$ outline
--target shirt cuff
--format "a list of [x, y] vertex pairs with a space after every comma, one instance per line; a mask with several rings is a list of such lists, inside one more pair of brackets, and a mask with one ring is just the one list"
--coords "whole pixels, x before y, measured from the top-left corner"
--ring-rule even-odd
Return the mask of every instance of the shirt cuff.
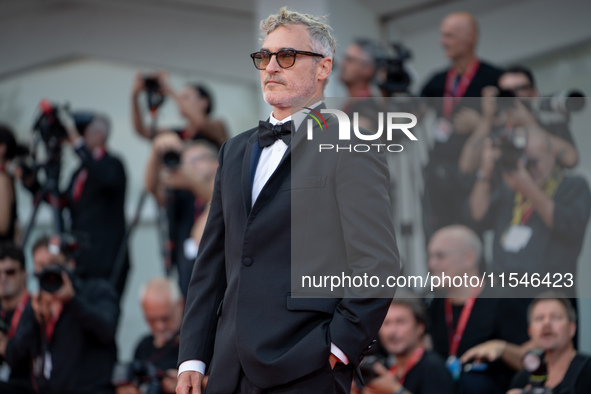
[[182, 363], [181, 363], [178, 369], [178, 373], [177, 378], [182, 373], [188, 371], [193, 371], [198, 372], [204, 375], [205, 375], [205, 371], [206, 367], [205, 363], [199, 360], [189, 360]]
[[337, 347], [334, 343], [331, 342], [331, 352], [339, 361], [345, 365], [349, 364], [349, 360], [348, 358], [341, 349]]

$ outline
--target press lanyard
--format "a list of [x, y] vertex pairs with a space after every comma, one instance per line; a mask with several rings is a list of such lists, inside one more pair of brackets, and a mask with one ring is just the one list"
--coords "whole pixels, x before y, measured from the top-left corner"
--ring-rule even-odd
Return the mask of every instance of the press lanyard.
[[476, 299], [476, 295], [479, 289], [475, 288], [471, 296], [464, 304], [455, 330], [453, 328], [453, 314], [451, 300], [446, 298], [444, 302], [445, 308], [445, 315], [449, 339], [449, 356], [456, 356], [462, 338]]
[[415, 350], [413, 354], [406, 364], [405, 369], [403, 374], [399, 376], [396, 375], [398, 368], [399, 364], [392, 366], [389, 370], [391, 374], [397, 378], [399, 382], [403, 385], [405, 378], [408, 373], [419, 361], [422, 357], [425, 350], [422, 346]]
[[449, 69], [447, 74], [444, 94], [443, 107], [444, 116], [449, 119], [452, 115], [454, 106], [457, 104], [464, 95], [474, 76], [478, 69], [480, 64], [479, 60], [474, 58], [468, 66], [457, 84], [454, 84], [458, 76], [453, 67]]
[[19, 303], [11, 320], [11, 326], [8, 335], [10, 339], [14, 338], [16, 331], [23, 313], [29, 299], [29, 294], [25, 290], [25, 292]]

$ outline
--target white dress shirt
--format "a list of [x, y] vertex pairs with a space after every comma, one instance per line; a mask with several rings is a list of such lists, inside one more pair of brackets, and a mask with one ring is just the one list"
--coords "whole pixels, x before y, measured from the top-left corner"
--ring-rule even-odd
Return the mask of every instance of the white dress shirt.
[[[286, 151], [288, 146], [283, 140], [278, 139], [270, 146], [263, 148], [255, 172], [252, 190], [252, 205], [254, 205], [261, 191], [278, 166]], [[307, 114], [302, 111], [279, 121], [271, 114], [268, 121], [273, 125], [282, 124], [293, 120], [292, 130], [297, 131]], [[186, 371], [196, 371], [205, 374], [206, 367], [205, 363], [199, 360], [188, 360], [179, 365], [178, 375]], [[349, 361], [346, 355], [333, 343], [331, 343], [331, 353], [339, 359], [343, 363], [347, 365]], [[322, 102], [318, 102], [309, 107], [314, 108]]]

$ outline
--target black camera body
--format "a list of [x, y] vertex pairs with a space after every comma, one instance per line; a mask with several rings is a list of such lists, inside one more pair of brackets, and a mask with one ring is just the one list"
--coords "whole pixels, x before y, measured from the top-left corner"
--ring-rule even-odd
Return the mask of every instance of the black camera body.
[[362, 378], [365, 385], [370, 384], [368, 383], [379, 376], [374, 369], [374, 365], [377, 363], [381, 364], [385, 366], [386, 365], [385, 358], [374, 355], [370, 355], [365, 358], [359, 366], [359, 370]]
[[159, 394], [161, 391], [161, 381], [164, 373], [156, 368], [154, 365], [146, 361], [134, 360], [134, 362], [117, 364], [113, 372], [112, 380], [111, 382], [115, 387], [128, 384], [134, 384], [143, 389], [142, 393], [149, 394]]
[[163, 104], [165, 96], [163, 95], [160, 84], [158, 80], [155, 76], [147, 75], [149, 76], [144, 76], [144, 85], [146, 93], [148, 106], [150, 111], [154, 111], [160, 107]]
[[527, 134], [525, 129], [521, 128], [517, 128], [510, 130], [506, 129], [503, 127], [497, 127], [492, 130], [491, 137], [493, 145], [501, 150], [501, 156], [499, 159], [500, 168], [501, 172], [509, 172], [517, 170], [517, 164], [520, 159], [525, 158], [525, 150], [527, 143]]
[[379, 79], [377, 82], [378, 87], [389, 96], [401, 94], [408, 94], [408, 90], [411, 83], [412, 79], [405, 66], [406, 61], [412, 58], [412, 55], [409, 49], [399, 43], [392, 43], [391, 47], [393, 51], [393, 56], [376, 59], [376, 69], [379, 71], [376, 73], [378, 77], [383, 76], [383, 79]]

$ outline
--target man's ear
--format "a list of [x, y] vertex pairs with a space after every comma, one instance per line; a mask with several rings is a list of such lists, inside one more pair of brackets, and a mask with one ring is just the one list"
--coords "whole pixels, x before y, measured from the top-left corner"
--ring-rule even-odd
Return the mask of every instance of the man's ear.
[[569, 328], [569, 334], [571, 339], [574, 338], [576, 332], [577, 326], [576, 322], [571, 322]]
[[332, 70], [333, 62], [334, 61], [330, 58], [326, 57], [321, 59], [318, 65], [317, 70], [317, 76], [318, 80], [323, 81], [325, 81], [329, 76]]

